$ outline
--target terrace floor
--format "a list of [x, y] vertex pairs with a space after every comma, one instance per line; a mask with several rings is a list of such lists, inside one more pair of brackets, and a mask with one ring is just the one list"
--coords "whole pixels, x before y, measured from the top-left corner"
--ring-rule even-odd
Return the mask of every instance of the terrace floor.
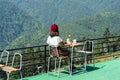
[[69, 74], [64, 73], [60, 73], [60, 78], [57, 77], [53, 75], [49, 74], [47, 76], [46, 72], [45, 74], [41, 74], [34, 76], [26, 77], [22, 79], [16, 79], [19, 80], [120, 80], [120, 58], [116, 59], [110, 60], [109, 61], [99, 62], [95, 63], [95, 67], [92, 66], [92, 64], [87, 65], [87, 71], [83, 72], [79, 72], [74, 74], [70, 76]]

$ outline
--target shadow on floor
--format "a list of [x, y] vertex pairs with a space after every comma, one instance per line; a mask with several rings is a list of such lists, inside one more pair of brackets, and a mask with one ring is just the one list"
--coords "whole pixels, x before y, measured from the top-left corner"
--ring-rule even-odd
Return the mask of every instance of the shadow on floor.
[[99, 67], [89, 66], [87, 66], [86, 69], [87, 73], [88, 72], [100, 69]]
[[[99, 67], [91, 66], [86, 66], [86, 70], [84, 70], [84, 67], [80, 66], [81, 67], [77, 67], [72, 70], [72, 74], [76, 74], [80, 72], [88, 72], [100, 69]], [[62, 73], [69, 74], [69, 70], [67, 68], [64, 72], [63, 70]]]

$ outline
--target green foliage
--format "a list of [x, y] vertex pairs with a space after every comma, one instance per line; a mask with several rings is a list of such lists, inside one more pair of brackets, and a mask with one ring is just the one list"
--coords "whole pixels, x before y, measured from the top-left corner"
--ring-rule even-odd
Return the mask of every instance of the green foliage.
[[[72, 39], [76, 38], [76, 39], [80, 40], [78, 39], [83, 39], [84, 37], [89, 38], [99, 38], [105, 36], [105, 34], [108, 35], [107, 33], [109, 33], [109, 34], [108, 38], [109, 37], [113, 35], [116, 35], [114, 36], [118, 35], [119, 31], [120, 31], [119, 27], [120, 25], [119, 23], [120, 19], [120, 15], [116, 13], [112, 12], [104, 12], [106, 11], [102, 12], [94, 16], [89, 17], [80, 19], [81, 20], [72, 21], [74, 20], [67, 22], [67, 23], [63, 25], [63, 24], [60, 25], [62, 34], [63, 37], [65, 35], [66, 36], [65, 32], [70, 34], [72, 35]], [[107, 28], [110, 30], [105, 32], [106, 29], [106, 27]], [[108, 13], [110, 14], [105, 14]], [[103, 15], [104, 14], [106, 15]]]
[[[40, 29], [41, 24], [36, 20], [27, 14], [23, 11], [21, 10], [16, 6], [6, 1], [0, 1], [0, 8], [1, 12], [0, 17], [0, 44], [1, 44], [0, 48], [4, 49], [7, 45], [10, 45], [13, 40], [16, 39], [16, 42], [13, 44], [18, 44], [19, 39], [21, 42], [21, 39], [25, 38], [26, 37], [22, 34], [26, 34], [27, 35], [32, 33]], [[17, 39], [15, 38], [20, 37]]]
[[66, 36], [71, 33], [71, 39], [75, 39], [79, 40], [81, 39], [90, 38], [103, 37], [105, 29], [108, 27], [112, 35], [118, 35], [120, 23], [119, 5], [120, 1], [118, 0], [70, 0], [55, 0], [33, 0], [1, 0], [0, 3], [0, 8], [1, 12], [0, 19], [0, 45], [1, 43], [0, 48], [3, 49], [6, 47], [9, 48], [23, 47], [44, 44], [46, 43], [47, 36], [49, 33], [49, 28], [48, 28], [51, 24], [55, 22], [58, 23], [60, 30], [60, 36], [64, 39], [62, 40], [66, 40]]

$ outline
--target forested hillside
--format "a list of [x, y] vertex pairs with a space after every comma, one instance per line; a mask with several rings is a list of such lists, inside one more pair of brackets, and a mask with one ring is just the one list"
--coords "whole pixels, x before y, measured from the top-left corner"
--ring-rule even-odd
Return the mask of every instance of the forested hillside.
[[[111, 36], [116, 36], [120, 34], [120, 27], [119, 29], [120, 25], [119, 23], [120, 19], [120, 14], [119, 14], [112, 12], [102, 12], [98, 14], [97, 15], [81, 19], [76, 20], [72, 20], [63, 24], [59, 24], [60, 28], [60, 36], [64, 39], [62, 40], [66, 40], [66, 38], [69, 34], [71, 35], [71, 39], [83, 40], [81, 39], [85, 38], [97, 38], [104, 37], [104, 33], [106, 28], [108, 28], [110, 30]], [[27, 40], [21, 39], [21, 36], [17, 38], [17, 39], [12, 42], [10, 46], [12, 47], [16, 46], [17, 47], [19, 43], [21, 45], [23, 43], [29, 44], [30, 47], [30, 45], [45, 44], [46, 42], [46, 40], [48, 32], [47, 30], [41, 30], [43, 31], [39, 31], [35, 33], [31, 34], [25, 38], [29, 40]], [[16, 42], [18, 43], [15, 43]]]
[[61, 33], [63, 36], [66, 31], [68, 33], [64, 35], [66, 35], [65, 37], [70, 33], [73, 40], [74, 38], [79, 40], [85, 38], [83, 37], [90, 38], [97, 38], [104, 37], [104, 32], [106, 28], [109, 28], [110, 31], [112, 36], [116, 36], [120, 34], [120, 22], [119, 24], [120, 18], [120, 14], [113, 12], [109, 12], [103, 11], [105, 12], [100, 12], [100, 13], [93, 16], [84, 18], [77, 20], [72, 20], [67, 23], [63, 25], [62, 23], [61, 27], [62, 25], [61, 29]]
[[34, 17], [41, 22], [46, 26], [49, 27], [50, 24], [54, 22], [61, 23], [68, 21], [72, 19], [76, 19], [83, 18], [94, 15], [97, 13], [101, 12], [102, 11], [111, 11], [120, 12], [120, 8], [118, 7], [120, 7], [119, 3], [120, 5], [120, 0], [9, 0], [16, 5], [21, 9], [25, 11], [30, 15], [33, 17]]
[[3, 49], [7, 47], [8, 48], [22, 47], [38, 45], [47, 43], [46, 42], [46, 38], [49, 33], [49, 28], [48, 28], [52, 23], [56, 23], [59, 25], [60, 29], [60, 35], [65, 41], [66, 36], [70, 33], [73, 40], [74, 38], [79, 40], [83, 38], [84, 37], [88, 38], [92, 38], [103, 37], [104, 32], [105, 28], [109, 28], [111, 32], [111, 34], [116, 35], [118, 35], [120, 30], [119, 25], [120, 27], [120, 4], [120, 0], [0, 0], [0, 12], [1, 10], [0, 17], [0, 48]]
[[38, 24], [38, 21], [32, 17], [27, 14], [25, 14], [27, 13], [21, 10], [16, 6], [6, 1], [0, 1], [0, 12], [1, 10], [0, 15], [0, 45], [1, 43], [0, 47], [3, 48], [4, 48], [8, 45], [12, 43], [11, 42], [15, 39], [20, 36], [25, 37], [27, 35], [32, 34], [30, 33], [37, 31], [38, 29], [39, 31], [41, 27], [38, 26], [41, 26], [39, 22]]

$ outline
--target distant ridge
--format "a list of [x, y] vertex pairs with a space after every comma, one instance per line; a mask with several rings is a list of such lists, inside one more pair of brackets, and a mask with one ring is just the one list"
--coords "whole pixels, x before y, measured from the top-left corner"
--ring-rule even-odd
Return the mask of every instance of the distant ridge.
[[120, 21], [120, 0], [0, 0], [0, 12], [1, 10], [0, 17], [0, 48], [3, 49], [6, 47], [9, 48], [23, 47], [30, 46], [38, 45], [42, 44], [46, 44], [46, 40], [47, 36], [49, 33], [49, 28], [48, 28], [52, 23], [56, 23], [59, 25], [60, 29], [60, 35], [65, 41], [66, 36], [70, 34], [72, 35], [72, 39], [76, 38], [77, 39], [82, 39], [83, 37], [92, 38], [103, 37], [104, 29], [108, 27], [113, 35], [118, 35], [120, 30], [119, 31]]

